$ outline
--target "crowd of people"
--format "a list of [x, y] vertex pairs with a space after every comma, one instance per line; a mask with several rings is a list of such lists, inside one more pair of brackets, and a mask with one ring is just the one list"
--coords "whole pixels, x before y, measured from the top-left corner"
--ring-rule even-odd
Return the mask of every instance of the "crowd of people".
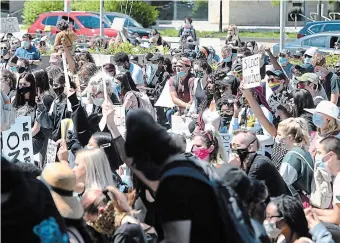
[[[8, 33], [1, 40], [1, 132], [11, 128], [17, 117], [30, 116], [34, 164], [12, 159], [1, 156], [1, 225], [4, 242], [150, 242], [300, 242], [331, 243], [340, 241], [340, 59], [334, 67], [327, 66], [325, 57], [316, 47], [292, 53], [284, 49], [275, 57], [269, 48], [262, 47], [254, 41], [243, 43], [238, 35], [237, 26], [231, 25], [221, 53], [216, 53], [212, 47], [193, 47], [184, 43], [197, 41], [191, 18], [187, 18], [179, 34], [184, 39], [182, 52], [168, 58], [159, 52], [145, 54], [142, 61], [123, 52], [115, 54], [112, 62], [99, 66], [88, 51], [77, 51], [74, 45], [78, 38], [65, 20], [58, 22], [59, 33], [54, 37], [48, 27], [34, 38], [29, 34], [24, 34], [21, 40]], [[242, 76], [242, 59], [256, 54], [261, 54], [260, 66], [261, 86], [246, 89]], [[56, 141], [58, 148], [55, 163], [46, 163], [48, 140]], [[47, 48], [53, 51], [47, 68], [40, 69], [41, 55]], [[176, 116], [188, 120], [187, 133], [178, 132], [174, 128], [177, 124]], [[150, 43], [163, 47], [168, 45], [154, 29]], [[169, 105], [156, 106], [159, 97], [167, 97]], [[117, 115], [121, 108], [124, 113], [124, 121], [117, 125]], [[63, 122], [66, 118], [71, 120], [71, 125], [65, 133]], [[106, 45], [118, 45], [124, 37], [122, 32], [115, 42]], [[291, 58], [300, 59], [300, 64], [291, 64]]]

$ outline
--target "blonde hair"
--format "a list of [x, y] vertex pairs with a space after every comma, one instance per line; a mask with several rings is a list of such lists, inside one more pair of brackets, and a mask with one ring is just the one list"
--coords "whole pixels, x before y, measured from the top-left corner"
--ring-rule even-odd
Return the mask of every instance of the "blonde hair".
[[321, 129], [322, 128], [317, 128], [318, 133], [321, 135], [326, 135], [328, 134], [336, 131], [339, 130], [339, 124], [334, 118], [330, 117], [331, 118], [330, 120], [327, 124], [325, 128]]
[[[102, 92], [104, 91], [104, 87], [103, 82], [107, 83], [106, 84], [106, 89], [109, 94], [110, 94], [114, 91], [112, 91], [112, 86], [113, 78], [103, 71], [98, 71], [98, 72], [94, 74], [95, 75], [91, 77], [89, 82], [88, 85], [89, 86], [95, 87], [97, 91], [98, 94], [98, 92]], [[92, 89], [87, 89], [90, 90]]]
[[85, 189], [92, 188], [97, 188], [102, 189], [108, 186], [115, 186], [112, 176], [109, 162], [105, 153], [102, 149], [98, 148], [93, 149], [84, 149], [78, 152], [76, 156], [81, 156], [85, 163], [86, 170], [85, 185]]
[[297, 146], [304, 147], [308, 147], [310, 143], [309, 135], [308, 130], [308, 126], [306, 120], [303, 118], [289, 118], [280, 122], [278, 126], [278, 129], [282, 129], [284, 133], [284, 135], [290, 135], [293, 137], [294, 143]]
[[229, 24], [228, 30], [232, 30], [234, 31], [234, 35], [232, 36], [232, 40], [238, 40], [239, 38], [239, 34], [237, 26], [235, 24], [231, 24], [230, 26]]

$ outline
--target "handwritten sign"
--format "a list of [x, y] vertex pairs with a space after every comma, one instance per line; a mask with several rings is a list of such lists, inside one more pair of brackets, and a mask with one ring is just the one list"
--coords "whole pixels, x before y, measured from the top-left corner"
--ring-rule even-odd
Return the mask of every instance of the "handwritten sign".
[[23, 116], [21, 117], [17, 117], [14, 124], [7, 130], [2, 132], [2, 136], [3, 146], [2, 153], [4, 157], [8, 160], [13, 162], [18, 161], [28, 163], [34, 163], [31, 126], [31, 116]]
[[232, 135], [227, 133], [220, 133], [220, 135], [222, 139], [223, 145], [227, 155], [228, 160], [229, 159], [231, 151], [230, 150], [230, 144], [232, 140]]
[[249, 88], [253, 88], [261, 85], [260, 65], [261, 55], [262, 54], [258, 54], [243, 58], [242, 61], [243, 74], [244, 88], [249, 89]]
[[57, 152], [57, 143], [50, 139], [48, 141], [46, 156], [46, 163], [55, 163], [56, 156]]
[[16, 17], [10, 17], [6, 18], [1, 18], [0, 33], [13, 33], [20, 32], [20, 30], [18, 20]]

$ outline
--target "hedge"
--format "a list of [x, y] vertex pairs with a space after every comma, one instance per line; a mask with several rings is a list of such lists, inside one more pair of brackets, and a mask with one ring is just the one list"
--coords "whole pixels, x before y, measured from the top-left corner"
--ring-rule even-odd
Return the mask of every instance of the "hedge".
[[[159, 12], [155, 7], [141, 0], [133, 0], [135, 1], [127, 0], [116, 1], [114, 0], [104, 0], [104, 6], [105, 12], [118, 12], [125, 13], [129, 15], [135, 19], [145, 27], [152, 25], [158, 18]], [[24, 8], [23, 15], [24, 23], [28, 25], [32, 24], [40, 14], [51, 11], [63, 11], [64, 7], [64, 1], [48, 1], [26, 0], [24, 4]], [[98, 0], [93, 1], [81, 0], [71, 0], [71, 11], [90, 11], [99, 12], [100, 8], [100, 1]]]

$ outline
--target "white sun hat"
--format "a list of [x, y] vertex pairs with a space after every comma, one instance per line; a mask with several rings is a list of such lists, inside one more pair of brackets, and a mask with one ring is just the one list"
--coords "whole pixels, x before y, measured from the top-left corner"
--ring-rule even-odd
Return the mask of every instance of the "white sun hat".
[[333, 103], [329, 101], [323, 100], [317, 105], [315, 109], [303, 109], [313, 114], [317, 112], [320, 113], [327, 115], [337, 120], [338, 121], [340, 121], [338, 117], [339, 117], [339, 108]]

